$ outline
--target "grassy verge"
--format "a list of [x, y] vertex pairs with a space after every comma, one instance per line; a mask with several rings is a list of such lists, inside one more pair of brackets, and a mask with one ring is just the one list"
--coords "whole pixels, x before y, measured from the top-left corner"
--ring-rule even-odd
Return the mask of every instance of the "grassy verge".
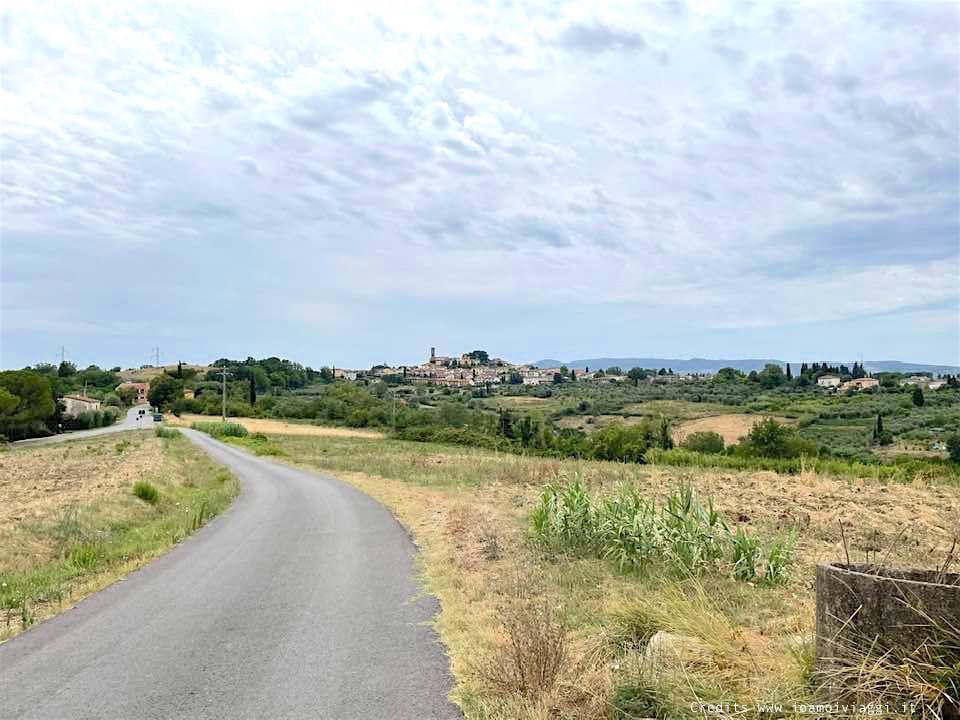
[[1, 488], [6, 524], [0, 534], [0, 639], [5, 639], [72, 604], [154, 558], [224, 510], [238, 493], [239, 485], [233, 476], [178, 434], [167, 430], [162, 436], [133, 433], [36, 449], [7, 451], [0, 456], [0, 470], [10, 473]]
[[[781, 703], [810, 702], [819, 699], [809, 680], [813, 657], [813, 570], [816, 562], [844, 557], [838, 521], [844, 521], [849, 552], [855, 561], [890, 550], [889, 562], [923, 566], [946, 555], [960, 510], [954, 489], [920, 483], [887, 485], [870, 480], [802, 472], [796, 475], [536, 458], [437, 444], [353, 438], [269, 436], [229, 440], [235, 444], [276, 448], [285, 461], [335, 473], [386, 504], [416, 538], [425, 585], [443, 605], [436, 626], [449, 652], [457, 685], [454, 696], [469, 719], [494, 719], [702, 717], [699, 702]], [[786, 560], [781, 538], [797, 537]], [[686, 487], [700, 499], [687, 501]]]

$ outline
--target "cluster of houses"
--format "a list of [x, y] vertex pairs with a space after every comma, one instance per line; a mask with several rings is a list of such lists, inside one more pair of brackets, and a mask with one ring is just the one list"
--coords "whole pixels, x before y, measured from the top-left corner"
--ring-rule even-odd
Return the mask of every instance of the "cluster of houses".
[[[368, 374], [378, 377], [399, 376], [412, 383], [463, 387], [502, 384], [540, 385], [553, 383], [558, 375], [566, 379], [608, 381], [622, 379], [622, 376], [611, 375], [601, 370], [571, 369], [557, 367], [543, 368], [527, 364], [514, 364], [499, 358], [490, 358], [483, 352], [464, 353], [458, 357], [437, 355], [435, 348], [431, 348], [429, 360], [419, 365], [394, 367], [385, 365], [375, 366]], [[656, 383], [679, 382], [687, 380], [701, 380], [709, 375], [669, 374], [653, 375], [647, 381]], [[359, 371], [335, 369], [335, 377], [353, 380], [363, 373]]]
[[[834, 389], [838, 392], [856, 392], [878, 387], [880, 382], [874, 378], [866, 377], [843, 381], [841, 377], [827, 374], [822, 376], [817, 379], [818, 386], [830, 389]], [[915, 375], [900, 381], [900, 386], [908, 386], [921, 387], [928, 390], [936, 390], [946, 385], [946, 380], [932, 378], [927, 376]]]
[[841, 377], [834, 375], [823, 375], [817, 379], [817, 385], [829, 389], [834, 389], [840, 392], [853, 392], [871, 389], [879, 386], [879, 381], [874, 378], [866, 377], [843, 381]]
[[947, 385], [947, 381], [942, 379], [934, 379], [927, 376], [915, 375], [901, 381], [900, 386], [911, 386], [920, 387], [929, 390], [936, 390]]

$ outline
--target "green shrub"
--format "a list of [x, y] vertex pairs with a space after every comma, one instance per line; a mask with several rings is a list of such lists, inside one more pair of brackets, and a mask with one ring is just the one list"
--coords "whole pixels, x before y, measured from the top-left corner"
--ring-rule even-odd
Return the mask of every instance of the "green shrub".
[[623, 423], [615, 422], [593, 432], [588, 438], [588, 452], [593, 459], [643, 463], [645, 452], [656, 443], [657, 433], [647, 420], [634, 425], [627, 425]]
[[155, 433], [156, 437], [167, 439], [173, 439], [182, 438], [182, 435], [179, 430], [173, 428], [169, 428], [161, 426], [157, 426], [155, 429]]
[[960, 464], [960, 433], [953, 433], [946, 438], [946, 445], [949, 455], [949, 457], [952, 462]]
[[210, 422], [196, 422], [191, 424], [191, 428], [208, 434], [214, 437], [245, 437], [249, 434], [246, 428], [242, 425], [238, 423]]
[[156, 487], [149, 482], [144, 480], [138, 480], [133, 487], [133, 492], [135, 496], [151, 505], [156, 505], [159, 500], [159, 492]]
[[683, 448], [694, 452], [711, 453], [722, 453], [724, 450], [724, 441], [722, 436], [718, 433], [710, 431], [700, 431], [689, 434], [681, 444]]

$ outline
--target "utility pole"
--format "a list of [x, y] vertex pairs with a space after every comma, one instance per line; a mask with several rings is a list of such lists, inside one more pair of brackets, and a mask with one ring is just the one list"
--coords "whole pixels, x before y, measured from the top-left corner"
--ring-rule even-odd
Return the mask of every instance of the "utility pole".
[[60, 362], [61, 366], [64, 363], [65, 359], [65, 346], [61, 345], [60, 350]]
[[153, 349], [153, 351], [155, 358], [154, 367], [160, 367], [160, 350], [159, 345]]

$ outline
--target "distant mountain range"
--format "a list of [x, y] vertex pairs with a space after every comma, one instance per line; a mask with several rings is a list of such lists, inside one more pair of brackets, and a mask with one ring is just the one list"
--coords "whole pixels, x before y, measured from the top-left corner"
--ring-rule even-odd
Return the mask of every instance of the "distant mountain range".
[[[786, 365], [785, 361], [773, 359], [713, 359], [699, 358], [685, 359], [649, 358], [596, 358], [567, 361], [548, 359], [541, 360], [534, 363], [537, 367], [544, 368], [565, 366], [569, 368], [583, 369], [587, 368], [598, 369], [617, 366], [626, 371], [632, 367], [653, 368], [671, 368], [676, 372], [713, 372], [725, 367], [733, 367], [743, 372], [760, 371], [768, 364]], [[911, 363], [889, 360], [874, 361], [866, 360], [862, 363], [868, 372], [886, 372], [915, 373], [928, 372], [938, 374], [960, 374], [960, 366]], [[853, 360], [840, 361], [828, 360], [831, 365], [845, 364], [850, 368], [853, 364]], [[798, 369], [801, 363], [791, 361], [791, 366]]]

